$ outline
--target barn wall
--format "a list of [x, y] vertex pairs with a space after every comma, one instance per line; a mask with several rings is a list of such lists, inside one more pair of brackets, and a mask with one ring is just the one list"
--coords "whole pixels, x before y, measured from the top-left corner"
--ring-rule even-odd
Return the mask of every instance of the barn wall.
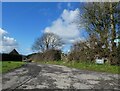
[[6, 54], [2, 54], [2, 61], [22, 61], [22, 56], [20, 55], [16, 55]]

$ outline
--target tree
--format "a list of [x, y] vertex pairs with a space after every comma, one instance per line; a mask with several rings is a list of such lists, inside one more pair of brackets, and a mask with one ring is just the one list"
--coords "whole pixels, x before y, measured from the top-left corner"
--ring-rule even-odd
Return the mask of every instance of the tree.
[[44, 52], [51, 49], [60, 49], [58, 48], [62, 47], [63, 43], [61, 38], [58, 36], [52, 33], [44, 33], [42, 36], [36, 39], [32, 47], [32, 51], [33, 50], [41, 52]]
[[83, 41], [81, 41], [74, 44], [72, 48], [72, 52], [70, 53], [69, 58], [70, 60], [74, 60], [72, 59], [76, 60], [81, 61], [79, 60], [83, 61], [85, 61], [89, 62], [87, 61], [91, 62], [94, 61], [95, 55], [99, 55], [98, 54], [101, 56], [102, 56], [101, 52], [102, 54], [101, 45], [94, 34], [93, 35], [89, 35], [91, 36], [87, 39], [89, 40]]
[[[117, 54], [118, 65], [120, 65], [120, 42], [119, 42], [117, 47], [117, 51], [116, 56]], [[120, 39], [120, 32], [117, 38]]]
[[[114, 42], [114, 40], [117, 36], [116, 37], [117, 33], [117, 29], [118, 31], [120, 28], [120, 3], [118, 2], [114, 3], [116, 2], [98, 2], [94, 3], [86, 3], [83, 8], [83, 13], [81, 17], [82, 17], [82, 25], [83, 23], [89, 35], [93, 35], [93, 33], [96, 37], [98, 43], [96, 43], [101, 45], [100, 48], [101, 49], [103, 54], [107, 54], [107, 56], [111, 57], [113, 57], [109, 55], [115, 55], [114, 54], [116, 51], [116, 46]], [[109, 53], [109, 51], [111, 51], [110, 54]], [[92, 41], [94, 41], [93, 39]], [[113, 60], [112, 58], [111, 60]]]

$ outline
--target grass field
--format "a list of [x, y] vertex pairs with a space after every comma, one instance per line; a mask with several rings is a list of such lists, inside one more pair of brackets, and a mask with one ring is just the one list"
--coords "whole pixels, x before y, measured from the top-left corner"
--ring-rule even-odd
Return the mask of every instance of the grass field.
[[18, 62], [8, 61], [4, 62], [0, 61], [0, 73], [5, 73], [10, 71], [16, 68], [22, 67], [21, 66], [25, 63], [23, 62]]
[[81, 62], [83, 63], [76, 63], [78, 62], [71, 63], [73, 62], [66, 63], [62, 61], [50, 61], [46, 62], [39, 62], [45, 64], [50, 64], [63, 65], [68, 67], [81, 69], [85, 70], [89, 70], [101, 72], [106, 72], [116, 74], [120, 74], [120, 66], [116, 66], [105, 64], [101, 65], [93, 63], [85, 63]]

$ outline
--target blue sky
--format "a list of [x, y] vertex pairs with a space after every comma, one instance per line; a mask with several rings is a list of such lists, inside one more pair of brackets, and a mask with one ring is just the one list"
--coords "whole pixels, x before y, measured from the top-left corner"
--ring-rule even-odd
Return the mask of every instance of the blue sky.
[[[58, 33], [60, 34], [61, 32], [58, 30], [59, 26], [58, 27], [56, 30], [57, 23], [59, 25], [63, 28], [60, 29], [66, 30], [65, 29], [69, 31], [64, 33], [67, 33], [62, 37], [68, 36], [66, 39], [66, 43], [67, 41], [67, 39], [71, 39], [72, 42], [72, 40], [80, 38], [83, 34], [79, 33], [80, 36], [77, 35], [78, 30], [77, 29], [75, 34], [73, 31], [70, 32], [67, 27], [71, 27], [72, 26], [73, 29], [76, 29], [75, 26], [70, 25], [65, 26], [62, 24], [68, 24], [63, 21], [67, 21], [71, 22], [70, 18], [74, 16], [76, 16], [75, 15], [82, 4], [82, 3], [67, 2], [61, 3], [63, 2], [35, 2], [37, 3], [29, 2], [22, 2], [15, 3], [9, 2], [11, 3], [6, 2], [2, 3], [2, 29], [7, 32], [7, 35], [5, 35], [10, 37], [8, 38], [12, 38], [18, 43], [16, 43], [18, 47], [17, 46], [18, 51], [22, 54], [28, 54], [32, 52], [30, 49], [33, 44], [35, 39], [40, 36], [46, 31], [51, 31], [54, 33]], [[63, 50], [65, 51], [69, 50], [70, 44], [71, 43], [68, 43]], [[72, 32], [74, 36], [73, 37], [69, 37], [72, 36], [67, 34], [71, 34]], [[67, 15], [71, 15], [70, 17], [66, 17]], [[61, 36], [63, 35], [61, 33]]]

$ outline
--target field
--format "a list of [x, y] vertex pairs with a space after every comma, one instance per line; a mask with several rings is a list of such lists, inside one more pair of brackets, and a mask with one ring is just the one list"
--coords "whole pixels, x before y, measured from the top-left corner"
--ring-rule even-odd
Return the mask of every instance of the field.
[[1, 60], [0, 65], [0, 73], [5, 73], [10, 71], [16, 68], [22, 67], [21, 66], [25, 63], [23, 62], [18, 62], [8, 61], [2, 62]]
[[68, 63], [61, 61], [50, 61], [46, 62], [39, 62], [45, 64], [50, 64], [63, 65], [68, 67], [80, 69], [87, 70], [95, 71], [102, 72], [106, 72], [116, 74], [120, 74], [120, 66], [116, 66], [105, 64], [102, 65], [93, 63], [85, 63], [81, 62], [83, 63], [79, 62], [81, 63], [73, 62], [75, 63], [70, 62]]

